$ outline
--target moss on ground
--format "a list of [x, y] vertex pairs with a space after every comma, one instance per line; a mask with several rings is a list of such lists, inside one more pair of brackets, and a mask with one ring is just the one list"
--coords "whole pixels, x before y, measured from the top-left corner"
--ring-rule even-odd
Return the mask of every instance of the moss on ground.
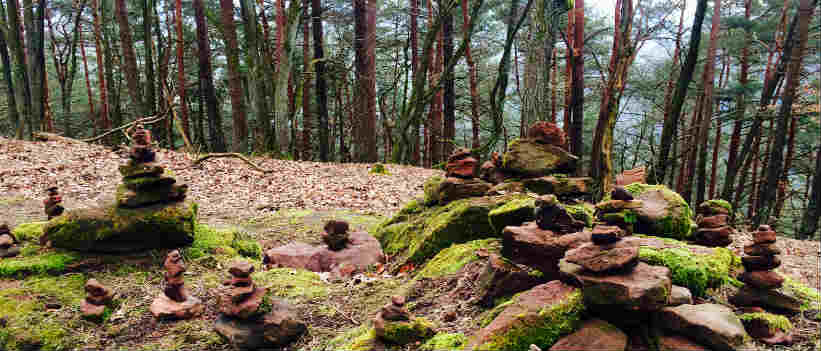
[[741, 285], [738, 281], [733, 278], [732, 274], [740, 268], [740, 258], [732, 253], [728, 248], [714, 248], [710, 254], [696, 254], [688, 248], [686, 244], [668, 239], [668, 242], [678, 243], [677, 247], [672, 247], [660, 249], [649, 247], [641, 247], [639, 251], [640, 260], [652, 265], [658, 265], [668, 267], [671, 271], [673, 284], [686, 287], [696, 296], [705, 296], [707, 289], [717, 288], [726, 283]]
[[343, 350], [350, 351], [367, 351], [374, 348], [377, 338], [374, 329], [366, 325], [361, 325], [345, 332], [330, 340], [322, 350], [329, 351]]
[[236, 233], [236, 229], [218, 229], [202, 224], [197, 224], [194, 233], [195, 240], [191, 246], [185, 248], [183, 253], [186, 258], [195, 260], [207, 255], [216, 254], [224, 254], [230, 256], [234, 256], [238, 253], [232, 246]]
[[26, 275], [39, 274], [59, 274], [66, 270], [67, 265], [81, 260], [83, 256], [77, 253], [66, 251], [53, 251], [38, 255], [23, 255], [13, 258], [8, 258], [0, 260], [0, 277], [22, 277]]
[[383, 338], [387, 343], [395, 345], [406, 345], [413, 342], [424, 340], [433, 336], [435, 325], [426, 319], [421, 317], [411, 319], [411, 321], [391, 322], [386, 322], [384, 336]]
[[746, 313], [739, 316], [739, 318], [742, 322], [746, 322], [756, 320], [760, 320], [767, 324], [770, 330], [780, 330], [786, 332], [788, 332], [793, 329], [793, 325], [787, 318], [783, 316], [770, 313], [762, 312], [764, 313]]
[[386, 167], [382, 164], [380, 163], [376, 163], [369, 169], [369, 173], [371, 174], [384, 175], [390, 175], [390, 173]]
[[503, 333], [494, 336], [480, 345], [476, 345], [474, 350], [481, 351], [499, 350], [522, 351], [529, 350], [529, 346], [532, 344], [546, 350], [561, 337], [577, 329], [580, 323], [584, 308], [583, 299], [581, 291], [575, 291], [569, 295], [560, 303], [543, 308], [536, 316], [521, 315], [516, 317], [522, 319], [513, 325]]
[[435, 175], [427, 179], [423, 185], [424, 197], [423, 204], [427, 206], [435, 205], [439, 200], [439, 189], [440, 185], [445, 179], [445, 177], [439, 175]]
[[42, 236], [44, 227], [47, 222], [43, 221], [38, 222], [24, 223], [18, 225], [12, 230], [12, 234], [16, 237], [18, 241], [39, 241], [39, 238]]
[[420, 348], [420, 350], [425, 351], [462, 350], [467, 342], [467, 337], [461, 333], [438, 333], [425, 342]]
[[534, 210], [535, 212], [535, 198], [524, 196], [515, 198], [503, 205], [489, 212], [489, 220], [494, 229], [497, 233], [501, 233], [504, 228], [508, 226], [517, 226], [527, 221], [535, 220]]
[[501, 240], [493, 237], [488, 239], [476, 240], [461, 244], [455, 244], [448, 248], [441, 251], [429, 261], [425, 265], [417, 274], [415, 278], [437, 278], [446, 275], [456, 273], [466, 265], [478, 259], [477, 251], [481, 249], [485, 249], [490, 252], [498, 252], [501, 248]]
[[310, 300], [327, 297], [329, 293], [329, 286], [321, 280], [317, 273], [299, 269], [287, 268], [276, 268], [265, 271], [257, 272], [251, 275], [258, 286], [267, 288], [276, 295], [285, 298], [303, 300]]
[[807, 286], [785, 274], [781, 274], [784, 279], [783, 286], [779, 289], [783, 289], [787, 295], [797, 297], [801, 302], [801, 310], [821, 310], [821, 295], [818, 290]]

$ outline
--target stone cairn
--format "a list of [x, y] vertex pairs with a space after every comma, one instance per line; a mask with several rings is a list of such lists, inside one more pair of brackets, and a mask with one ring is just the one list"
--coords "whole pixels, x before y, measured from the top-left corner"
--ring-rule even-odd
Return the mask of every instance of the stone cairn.
[[443, 204], [460, 199], [483, 195], [491, 188], [491, 184], [475, 177], [475, 172], [478, 162], [471, 154], [470, 150], [463, 148], [457, 148], [449, 157], [446, 166], [446, 178], [438, 186], [437, 193], [439, 193], [439, 202]]
[[305, 332], [307, 328], [304, 323], [296, 318], [296, 312], [294, 308], [286, 303], [270, 297], [267, 289], [256, 286], [251, 277], [255, 267], [247, 262], [242, 261], [233, 263], [229, 270], [231, 279], [223, 283], [229, 287], [227, 293], [221, 297], [219, 309], [220, 315], [215, 323], [216, 332], [226, 338], [236, 347], [240, 349], [264, 349], [284, 345], [292, 341]]
[[119, 171], [123, 177], [123, 183], [117, 189], [117, 203], [119, 207], [130, 208], [139, 208], [157, 204], [177, 202], [184, 200], [188, 185], [175, 185], [176, 181], [173, 177], [163, 176], [164, 168], [153, 163], [156, 159], [155, 153], [151, 148], [151, 133], [138, 123], [127, 130], [132, 139], [132, 145], [129, 152], [129, 162], [125, 165], [119, 167]]
[[392, 296], [391, 301], [381, 308], [372, 321], [375, 334], [378, 338], [390, 344], [394, 344], [403, 345], [412, 341], [424, 339], [433, 335], [433, 331], [430, 325], [420, 319], [418, 320], [412, 316], [405, 306], [405, 298], [401, 296]]
[[64, 207], [60, 204], [62, 203], [62, 199], [58, 191], [58, 187], [55, 185], [51, 185], [46, 189], [47, 193], [47, 198], [43, 200], [45, 213], [49, 220], [60, 215], [64, 212]]
[[323, 242], [327, 245], [330, 250], [337, 251], [344, 249], [349, 241], [349, 224], [344, 221], [331, 220], [326, 223], [322, 237]]
[[697, 244], [710, 247], [726, 247], [732, 243], [731, 235], [734, 229], [729, 225], [729, 210], [710, 201], [706, 201], [698, 206], [697, 211], [698, 216], [697, 218], [698, 228], [693, 239]]
[[574, 219], [561, 204], [555, 195], [549, 194], [536, 197], [535, 205], [535, 213], [536, 223], [539, 229], [552, 231], [559, 234], [565, 234], [579, 232], [585, 227], [585, 222]]
[[605, 224], [595, 226], [593, 230], [594, 238], [599, 237], [601, 241], [605, 238], [611, 238], [616, 241], [616, 236], [621, 235], [619, 238], [626, 236], [632, 235], [636, 219], [635, 214], [632, 210], [640, 208], [643, 204], [641, 200], [635, 200], [631, 193], [622, 187], [616, 185], [611, 193], [611, 200], [601, 202], [596, 205], [597, 211], [597, 219]]
[[486, 161], [481, 165], [479, 173], [480, 178], [485, 181], [495, 184], [503, 182], [507, 176], [504, 172], [501, 171], [502, 165], [502, 159], [498, 152], [492, 152], [490, 160]]
[[0, 225], [0, 258], [5, 258], [17, 256], [21, 252], [19, 247], [16, 239], [10, 230], [8, 224], [4, 223]]
[[753, 244], [744, 247], [744, 252], [746, 256], [742, 257], [742, 261], [745, 271], [740, 277], [741, 281], [754, 288], [764, 290], [775, 289], [779, 288], [783, 285], [784, 279], [782, 276], [773, 270], [781, 265], [781, 261], [778, 255], [782, 252], [776, 245], [776, 233], [767, 225], [761, 225], [753, 235], [754, 239]]
[[104, 286], [95, 279], [92, 278], [87, 281], [84, 288], [87, 294], [81, 306], [81, 313], [84, 318], [95, 321], [102, 321], [106, 307], [113, 301], [113, 292], [108, 288]]
[[475, 177], [475, 169], [478, 163], [476, 159], [472, 157], [470, 150], [463, 148], [458, 148], [450, 155], [446, 167], [446, 177], [453, 177], [465, 179], [471, 179]]
[[528, 138], [534, 139], [543, 144], [556, 146], [566, 150], [567, 148], [567, 137], [563, 130], [559, 128], [556, 124], [544, 121], [537, 121], [528, 129]]
[[170, 318], [183, 319], [187, 319], [192, 318], [201, 314], [204, 308], [200, 300], [190, 295], [184, 285], [183, 274], [186, 270], [182, 257], [178, 250], [173, 250], [168, 254], [164, 263], [164, 267], [167, 271], [164, 275], [165, 283], [165, 289], [153, 302], [150, 308], [151, 313], [157, 318], [164, 319]]

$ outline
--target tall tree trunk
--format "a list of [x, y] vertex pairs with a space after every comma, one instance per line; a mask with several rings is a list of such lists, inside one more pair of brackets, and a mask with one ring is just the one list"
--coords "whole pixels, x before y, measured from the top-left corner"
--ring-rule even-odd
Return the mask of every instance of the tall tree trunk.
[[312, 0], [312, 24], [314, 51], [314, 67], [316, 78], [316, 88], [315, 86], [316, 98], [317, 118], [319, 126], [319, 139], [320, 144], [319, 153], [319, 160], [325, 162], [330, 161], [330, 154], [329, 145], [331, 140], [329, 134], [328, 108], [327, 93], [327, 86], [325, 78], [325, 69], [323, 41], [322, 9], [320, 0]]
[[[671, 71], [671, 77], [667, 80], [667, 84], [665, 92], [664, 105], [664, 116], [663, 123], [665, 123], [670, 117], [672, 106], [672, 95], [674, 88], [675, 77], [680, 73], [679, 60], [681, 49], [681, 40], [683, 33], [683, 27], [684, 15], [686, 7], [686, 0], [684, 0], [681, 5], [680, 19], [677, 32], [674, 53], [672, 58]], [[671, 163], [675, 163], [675, 156], [674, 156]], [[670, 183], [671, 185], [673, 182], [672, 176]], [[670, 167], [671, 169], [675, 169], [675, 167]]]
[[[724, 180], [724, 185], [720, 197], [728, 201], [732, 199], [732, 190], [733, 182], [738, 166], [738, 152], [745, 113], [747, 104], [746, 97], [746, 87], [748, 83], [749, 66], [749, 47], [751, 40], [751, 33], [745, 29], [744, 43], [741, 52], [740, 63], [739, 84], [745, 88], [740, 90], [736, 97], [736, 106], [734, 118], [733, 130], [730, 142]], [[750, 20], [751, 4], [752, 0], [745, 0], [745, 19]]]
[[243, 153], [248, 151], [247, 143], [248, 133], [244, 101], [242, 91], [242, 84], [239, 72], [239, 49], [237, 43], [236, 30], [234, 20], [234, 8], [231, 0], [220, 0], [222, 23], [225, 38], [226, 51], [226, 55], [228, 62], [228, 76], [232, 110], [234, 139], [233, 137], [233, 151]]
[[[4, 79], [6, 80], [7, 90], [6, 88], [9, 119], [13, 130], [20, 130], [22, 127], [22, 122], [18, 113], [17, 105], [15, 95], [14, 83], [11, 70], [12, 64], [10, 58], [6, 41], [6, 31], [0, 29], [0, 57], [2, 60]], [[3, 2], [0, 2], [0, 10], [2, 10], [2, 20], [8, 25], [9, 21], [5, 21], [5, 9], [1, 7]]]
[[187, 78], [185, 73], [184, 50], [185, 38], [184, 38], [182, 22], [182, 0], [175, 0], [175, 24], [177, 39], [177, 45], [176, 49], [177, 59], [177, 75], [178, 79], [177, 88], [177, 92], [180, 99], [180, 122], [182, 125], [182, 130], [188, 140], [191, 139], [189, 116], [189, 111], [187, 101]]
[[778, 190], [775, 207], [773, 213], [773, 217], [780, 218], [787, 196], [786, 189], [789, 184], [789, 171], [792, 167], [792, 162], [794, 158], [796, 137], [796, 131], [798, 120], [797, 116], [792, 116], [790, 123], [786, 157], [784, 163], [783, 172], [781, 176], [781, 180], [779, 181]]
[[705, 64], [703, 84], [704, 93], [702, 122], [700, 126], [698, 139], [699, 143], [697, 174], [696, 205], [702, 203], [705, 199], [707, 187], [707, 178], [706, 174], [707, 160], [709, 152], [708, 147], [708, 142], [709, 130], [713, 113], [714, 82], [717, 44], [720, 27], [721, 5], [721, 0], [714, 0], [714, 12], [712, 18], [712, 22], [707, 57]]
[[99, 87], [100, 101], [100, 107], [101, 105], [99, 120], [101, 129], [105, 130], [111, 127], [108, 116], [109, 116], [107, 92], [108, 92], [106, 79], [104, 69], [100, 69], [104, 67], [104, 56], [106, 53], [103, 48], [102, 41], [100, 11], [97, 0], [91, 0], [91, 6], [92, 6], [94, 30], [95, 44], [95, 53], [97, 64], [97, 79]]
[[797, 238], [802, 240], [813, 239], [816, 231], [818, 230], [819, 220], [821, 216], [821, 151], [816, 151], [816, 161], [815, 170], [812, 177], [812, 189], [808, 201], [807, 207], [802, 219], [801, 226]]
[[[456, 119], [455, 114], [455, 88], [453, 71], [444, 72], [444, 83], [443, 106], [444, 117], [443, 115], [443, 137], [444, 141], [443, 148], [443, 153], [444, 159], [453, 152], [455, 145], [455, 123]], [[443, 20], [443, 61], [446, 68], [450, 64], [453, 56], [453, 16], [449, 10]]]
[[211, 52], [208, 35], [207, 23], [205, 19], [205, 6], [203, 0], [193, 0], [197, 35], [199, 76], [200, 84], [203, 88], [203, 92], [208, 118], [208, 125], [210, 146], [210, 150], [214, 152], [225, 152], [226, 148], [222, 124], [222, 119], [215, 91], [211, 61]]
[[773, 208], [779, 181], [781, 180], [782, 172], [783, 153], [786, 142], [787, 124], [792, 112], [792, 106], [797, 88], [800, 83], [800, 73], [802, 68], [803, 54], [807, 44], [809, 23], [812, 16], [816, 1], [806, 0], [799, 1], [796, 44], [789, 53], [791, 57], [786, 77], [786, 85], [781, 100], [777, 121], [775, 137], [769, 161], [765, 189], [758, 200], [758, 210], [753, 220], [756, 225], [764, 222], [768, 222]]
[[98, 130], [100, 126], [96, 116], [94, 99], [93, 97], [89, 72], [85, 47], [85, 43], [84, 41], [80, 43], [81, 52], [83, 60], [84, 72], [85, 80], [87, 91], [90, 116], [95, 135], [98, 134]]
[[137, 112], [138, 116], [145, 116], [147, 111], [144, 104], [142, 96], [142, 91], [140, 87], [140, 80], [130, 26], [128, 19], [129, 15], [126, 5], [125, 0], [115, 0], [115, 15], [119, 26], [120, 44], [124, 61], [125, 80], [131, 100], [134, 105]]
[[[303, 129], [302, 134], [302, 142], [301, 159], [306, 160], [312, 160], [311, 131], [313, 127], [313, 118], [310, 107], [311, 76], [310, 31], [310, 14], [306, 9], [303, 21], [303, 71], [302, 94]], [[308, 8], [311, 0], [305, 0], [305, 8]]]
[[375, 162], [377, 158], [377, 147], [375, 130], [376, 126], [375, 93], [375, 63], [374, 59], [375, 49], [375, 24], [376, 0], [354, 0], [355, 41], [354, 45], [356, 73], [358, 78], [356, 86], [357, 90], [355, 108], [355, 113], [359, 122], [357, 127], [356, 160], [362, 162]]
[[575, 0], [573, 34], [573, 48], [572, 53], [573, 59], [571, 100], [572, 115], [571, 113], [570, 144], [570, 153], [578, 157], [576, 161], [577, 166], [575, 172], [576, 175], [580, 175], [582, 171], [582, 162], [584, 150], [583, 134], [584, 128], [584, 42], [584, 28], [585, 24], [584, 13], [584, 0]]
[[663, 184], [665, 179], [666, 166], [669, 161], [670, 147], [677, 134], [677, 128], [683, 104], [686, 97], [689, 84], [691, 82], [698, 56], [699, 45], [701, 38], [701, 29], [706, 9], [707, 0], [698, 0], [697, 7], [694, 16], [694, 21], [692, 26], [688, 52], [683, 65], [677, 82], [670, 112], [669, 119], [665, 119], [662, 131], [659, 156], [655, 165], [652, 169], [648, 181], [657, 184]]
[[143, 0], [143, 24], [145, 59], [145, 73], [146, 77], [145, 96], [146, 114], [151, 115], [155, 115], [157, 103], [155, 90], [156, 88], [154, 66], [154, 46], [151, 33], [152, 33], [154, 17], [154, 0]]
[[557, 111], [558, 107], [557, 103], [558, 81], [558, 48], [554, 48], [553, 53], [552, 66], [553, 72], [551, 78], [551, 109], [550, 122], [555, 124], [557, 121]]

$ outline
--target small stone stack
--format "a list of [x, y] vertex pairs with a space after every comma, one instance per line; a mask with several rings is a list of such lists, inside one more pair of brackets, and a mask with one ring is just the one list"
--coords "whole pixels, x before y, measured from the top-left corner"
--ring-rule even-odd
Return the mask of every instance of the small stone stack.
[[84, 288], [87, 294], [81, 306], [81, 313], [84, 318], [94, 321], [102, 321], [106, 307], [113, 301], [113, 292], [108, 288], [104, 286], [95, 279], [92, 278], [87, 281]]
[[17, 256], [21, 252], [19, 247], [16, 239], [10, 230], [8, 224], [4, 223], [0, 225], [0, 258], [5, 258]]
[[472, 157], [470, 151], [463, 148], [458, 148], [449, 158], [446, 167], [446, 178], [434, 186], [435, 197], [441, 205], [443, 205], [456, 200], [484, 195], [491, 188], [491, 184], [475, 177], [475, 169], [478, 163], [476, 159]]
[[490, 160], [486, 161], [481, 165], [480, 170], [480, 178], [485, 181], [494, 184], [502, 183], [507, 178], [507, 174], [501, 170], [502, 164], [502, 160], [498, 152], [492, 152]]
[[43, 200], [44, 206], [44, 210], [46, 215], [49, 220], [60, 215], [64, 212], [64, 207], [60, 204], [62, 203], [62, 199], [58, 191], [58, 187], [55, 185], [51, 185], [47, 190], [47, 198]]
[[593, 229], [592, 239], [592, 243], [583, 245], [578, 248], [568, 251], [565, 256], [566, 261], [582, 266], [586, 270], [597, 273], [623, 271], [631, 269], [638, 263], [638, 247], [634, 246], [624, 247], [614, 247], [623, 238], [627, 236], [621, 228], [614, 226], [598, 226]]
[[326, 223], [322, 237], [323, 242], [327, 245], [330, 250], [337, 251], [344, 249], [349, 241], [349, 224], [344, 221], [331, 220]]
[[698, 228], [693, 239], [697, 244], [710, 247], [726, 247], [732, 243], [731, 235], [734, 231], [729, 224], [729, 217], [730, 211], [726, 208], [717, 204], [716, 200], [709, 200], [699, 205], [697, 210], [698, 214], [697, 220]]
[[566, 133], [560, 128], [556, 124], [544, 121], [539, 121], [530, 126], [528, 133], [528, 138], [536, 140], [538, 142], [543, 144], [556, 146], [566, 150], [567, 148], [567, 140]]
[[782, 252], [776, 245], [776, 233], [767, 225], [761, 225], [753, 235], [754, 239], [754, 243], [744, 247], [744, 252], [747, 256], [742, 257], [742, 263], [746, 271], [740, 276], [740, 280], [746, 284], [758, 289], [776, 289], [782, 286], [784, 278], [772, 270], [780, 266], [781, 261], [778, 255]]
[[453, 177], [465, 179], [471, 179], [475, 177], [475, 171], [478, 161], [472, 157], [470, 150], [463, 148], [458, 148], [450, 155], [446, 167], [446, 177]]
[[232, 278], [224, 283], [229, 286], [228, 293], [220, 299], [220, 315], [215, 324], [216, 332], [230, 341], [237, 349], [266, 349], [284, 346], [297, 338], [307, 330], [305, 324], [297, 318], [296, 311], [292, 306], [271, 296], [267, 289], [258, 287], [253, 282], [251, 275], [254, 271], [254, 266], [247, 262], [236, 262], [228, 269]]
[[550, 194], [537, 197], [535, 203], [535, 213], [536, 223], [541, 230], [550, 230], [556, 233], [565, 234], [578, 232], [584, 229], [585, 223], [572, 217], [570, 213], [564, 208], [555, 195]]
[[150, 145], [150, 133], [138, 125], [132, 136], [133, 143], [129, 155], [130, 159], [127, 164], [119, 167], [119, 171], [123, 177], [123, 183], [117, 188], [117, 206], [125, 208], [139, 208], [158, 204], [179, 202], [185, 199], [187, 189], [187, 185], [177, 185], [173, 177], [163, 175], [165, 171], [162, 167], [153, 163], [156, 159], [155, 154]]
[[389, 344], [402, 345], [427, 338], [435, 334], [431, 324], [424, 319], [418, 318], [413, 318], [405, 306], [405, 298], [401, 296], [392, 296], [390, 302], [381, 308], [373, 320], [373, 326], [376, 337]]
[[173, 318], [180, 319], [187, 319], [192, 318], [201, 314], [204, 308], [200, 300], [190, 295], [184, 285], [183, 273], [187, 270], [178, 250], [173, 250], [168, 254], [164, 264], [166, 271], [164, 276], [166, 285], [164, 291], [152, 303], [150, 310], [155, 317], [161, 319]]
[[597, 213], [597, 219], [606, 225], [597, 225], [594, 229], [594, 241], [598, 235], [599, 239], [606, 241], [608, 237], [613, 237], [619, 235], [625, 236], [632, 235], [637, 218], [634, 210], [642, 207], [643, 203], [641, 200], [635, 200], [630, 192], [620, 186], [615, 186], [611, 193], [611, 199], [606, 201], [601, 202], [596, 205]]

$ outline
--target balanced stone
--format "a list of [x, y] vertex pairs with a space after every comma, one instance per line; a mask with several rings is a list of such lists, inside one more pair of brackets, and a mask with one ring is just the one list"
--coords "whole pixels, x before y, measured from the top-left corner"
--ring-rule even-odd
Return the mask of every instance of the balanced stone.
[[574, 218], [570, 214], [558, 200], [554, 194], [538, 196], [535, 202], [536, 207], [535, 214], [537, 226], [542, 229], [548, 229], [560, 233], [572, 233], [580, 231], [584, 228], [585, 223]]
[[475, 177], [475, 169], [478, 164], [477, 160], [471, 156], [470, 150], [464, 148], [460, 148], [455, 150], [453, 154], [450, 156], [446, 165], [446, 177], [454, 177], [468, 179]]
[[597, 225], [593, 230], [591, 237], [594, 244], [600, 245], [604, 245], [614, 243], [624, 238], [627, 234], [622, 228], [615, 226], [601, 225]]
[[781, 259], [777, 256], [743, 256], [742, 259], [742, 264], [747, 271], [763, 271], [775, 269], [781, 265]]
[[344, 249], [349, 240], [349, 236], [348, 232], [349, 228], [349, 224], [345, 221], [329, 220], [324, 227], [324, 232], [322, 235], [322, 239], [327, 245], [329, 249], [336, 251]]
[[544, 121], [539, 121], [532, 124], [528, 130], [528, 137], [535, 140], [540, 143], [550, 145], [566, 148], [567, 140], [566, 133], [560, 128], [556, 124]]
[[776, 232], [771, 229], [769, 225], [760, 225], [757, 230], [757, 231], [753, 233], [754, 242], [755, 244], [774, 243], [777, 238]]
[[781, 253], [781, 250], [773, 243], [763, 243], [757, 244], [748, 245], [744, 247], [744, 253], [748, 255], [755, 256], [766, 256], [777, 255]]
[[62, 202], [62, 198], [59, 193], [57, 185], [51, 185], [47, 190], [47, 198], [43, 200], [44, 206], [44, 210], [49, 220], [60, 215], [64, 212], [64, 208], [61, 204]]
[[186, 269], [179, 251], [173, 250], [167, 255], [164, 265], [166, 272], [164, 276], [166, 285], [164, 291], [152, 303], [150, 310], [155, 317], [160, 318], [167, 318], [188, 319], [199, 315], [203, 312], [204, 308], [199, 299], [190, 296], [184, 285], [183, 274]]
[[717, 228], [725, 226], [728, 224], [728, 215], [722, 214], [717, 215], [702, 217], [698, 224], [700, 228]]
[[99, 321], [101, 320], [104, 314], [106, 306], [113, 300], [113, 294], [110, 289], [104, 286], [95, 279], [92, 278], [87, 281], [84, 288], [87, 294], [81, 306], [81, 313], [84, 318]]
[[739, 280], [754, 287], [761, 289], [773, 289], [781, 287], [785, 278], [778, 273], [773, 271], [752, 271], [750, 272], [745, 272], [740, 275]]
[[0, 258], [4, 258], [17, 256], [20, 252], [20, 249], [14, 236], [11, 232], [7, 224], [3, 223], [4, 224], [0, 224]]

